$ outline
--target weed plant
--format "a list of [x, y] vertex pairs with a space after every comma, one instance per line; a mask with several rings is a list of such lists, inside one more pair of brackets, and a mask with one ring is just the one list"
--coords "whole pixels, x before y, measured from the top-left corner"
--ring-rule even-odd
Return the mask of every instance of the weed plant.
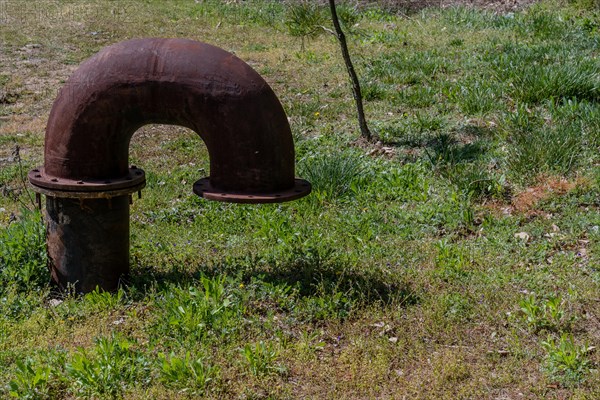
[[162, 363], [160, 372], [162, 381], [168, 386], [173, 386], [194, 396], [203, 395], [207, 389], [208, 385], [218, 377], [219, 371], [218, 367], [212, 366], [204, 359], [192, 357], [191, 352], [186, 352], [185, 356], [179, 357], [172, 353], [168, 356], [161, 353], [160, 359]]
[[588, 357], [588, 346], [575, 344], [572, 335], [563, 334], [557, 339], [550, 337], [541, 343], [546, 351], [546, 363], [545, 368], [550, 377], [567, 386], [580, 384], [585, 380], [590, 371], [590, 361]]
[[73, 380], [74, 392], [88, 398], [97, 396], [108, 398], [120, 397], [129, 385], [143, 385], [147, 381], [148, 365], [143, 355], [138, 353], [132, 348], [133, 343], [127, 339], [115, 336], [108, 338], [97, 338], [92, 354], [83, 348], [75, 353], [65, 367], [67, 377]]
[[533, 293], [520, 301], [519, 306], [525, 317], [528, 326], [536, 332], [545, 329], [553, 331], [560, 331], [564, 329], [568, 329], [570, 322], [566, 316], [563, 303], [563, 299], [559, 296], [551, 296], [547, 299], [538, 300]]
[[181, 338], [191, 341], [201, 341], [216, 337], [222, 339], [233, 336], [240, 323], [239, 317], [240, 311], [239, 306], [232, 295], [226, 293], [224, 277], [209, 278], [203, 276], [200, 280], [202, 289], [192, 286], [185, 288], [174, 287], [169, 289], [166, 297], [159, 300], [158, 308], [163, 314], [157, 321], [157, 335], [166, 338]]
[[244, 362], [250, 373], [256, 376], [265, 375], [271, 373], [281, 373], [285, 372], [285, 368], [277, 364], [278, 353], [272, 343], [265, 343], [261, 341], [253, 345], [246, 344], [241, 351]]
[[25, 209], [19, 219], [11, 224], [4, 230], [0, 234], [0, 293], [9, 288], [25, 291], [46, 285], [50, 281], [46, 266], [45, 230], [39, 213], [32, 212]]
[[28, 359], [24, 361], [20, 360], [16, 361], [16, 365], [17, 369], [15, 373], [15, 379], [11, 380], [9, 384], [9, 395], [16, 398], [25, 399], [33, 399], [48, 398], [48, 383], [50, 379], [51, 370], [50, 366], [42, 366], [34, 365], [32, 361]]

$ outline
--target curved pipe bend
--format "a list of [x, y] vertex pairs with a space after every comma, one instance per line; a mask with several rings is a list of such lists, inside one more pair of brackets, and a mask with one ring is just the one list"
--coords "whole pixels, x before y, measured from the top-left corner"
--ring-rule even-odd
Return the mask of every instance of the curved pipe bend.
[[128, 175], [128, 152], [130, 139], [135, 131], [142, 126], [151, 123], [182, 125], [193, 130], [200, 135], [207, 147], [210, 158], [210, 186], [217, 191], [240, 193], [270, 193], [293, 190], [295, 185], [293, 140], [285, 112], [273, 91], [258, 73], [237, 57], [219, 48], [207, 44], [185, 39], [153, 39], [130, 40], [107, 47], [83, 63], [68, 80], [53, 105], [46, 130], [44, 173], [49, 177], [69, 179], [118, 179]]

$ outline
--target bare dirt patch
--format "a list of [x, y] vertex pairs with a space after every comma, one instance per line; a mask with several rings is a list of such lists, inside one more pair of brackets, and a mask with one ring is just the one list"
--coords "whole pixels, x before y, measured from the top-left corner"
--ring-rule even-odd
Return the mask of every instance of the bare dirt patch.
[[537, 203], [553, 195], [565, 195], [577, 186], [577, 182], [568, 181], [563, 178], [552, 177], [544, 180], [540, 179], [540, 183], [536, 186], [530, 187], [518, 194], [513, 198], [512, 205], [517, 211], [524, 212], [534, 208]]
[[549, 217], [547, 213], [536, 209], [538, 203], [554, 196], [565, 196], [574, 190], [579, 187], [585, 186], [589, 184], [584, 178], [577, 178], [573, 180], [568, 180], [564, 178], [555, 176], [540, 176], [535, 185], [527, 187], [511, 196], [510, 202], [500, 201], [492, 201], [485, 204], [486, 208], [492, 212], [498, 214], [511, 215], [515, 213], [524, 215], [527, 217], [544, 216]]

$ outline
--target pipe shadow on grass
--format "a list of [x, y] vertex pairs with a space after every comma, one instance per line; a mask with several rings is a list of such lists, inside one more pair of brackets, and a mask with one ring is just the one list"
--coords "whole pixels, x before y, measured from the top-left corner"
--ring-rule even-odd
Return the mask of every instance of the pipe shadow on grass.
[[403, 272], [376, 267], [361, 269], [329, 249], [305, 248], [307, 249], [294, 249], [284, 254], [251, 255], [240, 257], [226, 257], [209, 265], [200, 265], [196, 268], [182, 270], [175, 268], [165, 271], [158, 271], [151, 266], [140, 264], [134, 269], [127, 285], [144, 294], [151, 287], [158, 286], [195, 284], [202, 275], [211, 277], [226, 275], [246, 284], [257, 279], [263, 282], [276, 285], [284, 284], [296, 289], [299, 296], [306, 298], [317, 297], [342, 293], [348, 300], [364, 305], [379, 303], [389, 304], [414, 305], [420, 301], [420, 295]]

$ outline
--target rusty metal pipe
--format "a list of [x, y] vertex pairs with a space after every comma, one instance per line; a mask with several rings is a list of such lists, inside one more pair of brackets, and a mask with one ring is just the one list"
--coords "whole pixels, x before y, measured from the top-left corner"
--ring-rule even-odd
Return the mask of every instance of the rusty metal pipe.
[[68, 288], [71, 284], [77, 292], [91, 292], [97, 287], [110, 291], [117, 290], [120, 279], [127, 276], [129, 268], [129, 196], [121, 196], [108, 199], [81, 199], [60, 198], [48, 196], [46, 200], [47, 248], [51, 261], [51, 278], [62, 288]]
[[128, 252], [122, 252], [126, 242], [128, 250], [128, 196], [145, 186], [144, 171], [128, 165], [129, 142], [134, 132], [142, 126], [151, 123], [181, 125], [197, 132], [207, 147], [210, 159], [210, 177], [201, 179], [194, 184], [194, 193], [212, 200], [252, 203], [289, 201], [310, 193], [310, 183], [294, 177], [294, 150], [291, 132], [284, 110], [273, 91], [257, 72], [234, 55], [211, 45], [184, 39], [134, 39], [107, 47], [83, 63], [68, 80], [53, 104], [46, 130], [44, 166], [30, 172], [29, 179], [35, 190], [47, 196], [48, 248], [52, 273], [59, 285], [74, 284], [77, 291], [90, 291], [97, 285], [111, 291], [128, 269]]

